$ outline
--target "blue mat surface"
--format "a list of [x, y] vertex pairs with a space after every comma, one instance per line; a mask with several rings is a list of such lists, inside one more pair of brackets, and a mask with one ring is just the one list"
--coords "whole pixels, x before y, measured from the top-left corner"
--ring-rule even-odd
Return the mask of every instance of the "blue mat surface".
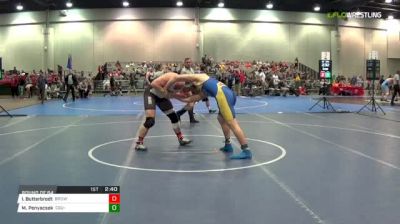
[[[61, 100], [56, 100], [47, 102], [43, 105], [40, 104], [14, 110], [10, 112], [14, 114], [39, 115], [61, 115], [65, 116], [72, 115], [136, 115], [143, 112], [143, 100], [142, 96], [119, 96], [117, 97], [92, 97], [88, 99], [78, 99], [74, 102], [70, 101], [65, 103]], [[322, 107], [322, 102], [309, 111], [309, 109], [317, 102], [318, 98], [309, 96], [303, 96], [297, 97], [293, 96], [283, 97], [278, 97], [265, 96], [261, 97], [238, 97], [235, 109], [237, 114], [268, 113], [295, 113], [318, 112], [331, 112]], [[346, 111], [351, 112], [356, 112], [364, 105], [345, 103], [332, 103], [333, 107], [340, 112]], [[195, 112], [202, 113], [208, 113], [205, 103], [199, 102], [195, 108]], [[177, 100], [172, 100], [176, 111], [185, 105]], [[383, 106], [385, 111], [398, 111], [398, 108]], [[216, 109], [217, 105], [214, 99], [210, 99], [212, 107]]]

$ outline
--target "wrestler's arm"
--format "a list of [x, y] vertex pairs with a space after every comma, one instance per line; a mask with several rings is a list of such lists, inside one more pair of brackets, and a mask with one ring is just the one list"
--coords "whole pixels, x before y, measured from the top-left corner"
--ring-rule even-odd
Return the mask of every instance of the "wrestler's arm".
[[180, 91], [176, 92], [169, 92], [170, 97], [175, 98], [182, 98], [180, 99], [186, 98], [191, 96], [190, 92], [185, 92]]
[[194, 95], [184, 98], [174, 97], [177, 99], [183, 102], [187, 103], [196, 102], [205, 98], [205, 95], [202, 93]]
[[170, 79], [167, 83], [164, 88], [167, 91], [171, 91], [171, 87], [177, 82], [191, 82], [195, 80], [193, 76], [192, 78], [192, 75], [178, 75]]

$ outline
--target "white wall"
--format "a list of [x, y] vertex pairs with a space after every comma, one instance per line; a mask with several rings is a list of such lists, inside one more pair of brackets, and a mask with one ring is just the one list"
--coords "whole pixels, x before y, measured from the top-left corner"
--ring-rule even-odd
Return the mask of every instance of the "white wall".
[[203, 24], [204, 42], [204, 53], [213, 56], [216, 60], [231, 59], [249, 60], [254, 59], [264, 59], [277, 61], [280, 60], [287, 60], [289, 53], [289, 37], [288, 35], [289, 29], [288, 25], [265, 23], [225, 23], [227, 22], [215, 23], [211, 22]]
[[27, 24], [44, 23], [46, 18], [46, 13], [44, 12], [21, 12], [19, 13], [0, 14], [0, 24], [1, 26], [5, 26], [21, 24]]
[[378, 51], [381, 68], [381, 74], [386, 75], [388, 71], [387, 68], [387, 38], [386, 31], [376, 30], [363, 29], [359, 28], [351, 28], [343, 27], [339, 28], [340, 38], [340, 49], [339, 54], [341, 66], [338, 72], [339, 74], [348, 76], [359, 75], [364, 75], [366, 71], [366, 60], [370, 51]]
[[387, 30], [388, 38], [387, 42], [388, 44], [388, 58], [395, 58], [400, 59], [400, 21], [398, 20], [391, 20], [393, 21], [388, 21], [386, 26]]
[[[357, 20], [339, 21], [339, 35], [335, 34], [334, 21], [327, 18], [324, 14], [262, 10], [201, 9], [199, 15], [201, 30], [199, 37], [194, 22], [196, 9], [184, 8], [144, 8], [132, 8], [130, 9], [116, 9], [68, 10], [67, 17], [60, 17], [58, 11], [50, 12], [50, 25], [48, 42], [44, 37], [43, 32], [46, 12], [26, 12], [0, 15], [0, 54], [3, 58], [5, 68], [10, 70], [14, 65], [19, 68], [29, 70], [43, 68], [46, 61], [52, 69], [59, 64], [65, 67], [68, 55], [72, 53], [74, 68], [78, 70], [95, 71], [98, 65], [108, 61], [180, 61], [185, 57], [197, 58], [201, 53], [211, 55], [219, 60], [226, 59], [253, 59], [293, 61], [295, 57], [308, 66], [317, 69], [320, 52], [332, 50], [332, 58], [334, 58], [334, 71], [346, 75], [365, 74], [365, 60], [370, 50], [378, 50], [381, 60], [382, 74], [389, 72], [387, 58], [400, 58], [400, 42], [397, 22], [389, 22], [382, 20]], [[197, 42], [200, 46], [196, 47]]]
[[195, 28], [192, 21], [122, 21], [118, 22], [107, 22], [95, 23], [95, 52], [96, 64], [104, 63], [104, 61], [114, 61], [117, 59], [121, 61], [181, 61], [185, 57], [194, 57], [195, 53]]
[[330, 47], [331, 39], [330, 34], [332, 27], [315, 25], [290, 25], [290, 47], [292, 51], [290, 57], [293, 61], [296, 56], [300, 60], [298, 61], [318, 71], [318, 60], [320, 59], [322, 51], [331, 51], [331, 45]]
[[96, 40], [95, 45], [95, 56], [97, 64], [101, 64], [107, 61], [113, 61], [117, 58], [122, 61], [129, 61], [148, 60], [152, 59], [152, 42], [154, 42], [154, 34], [153, 36], [154, 25], [150, 23], [135, 21], [128, 21], [126, 22], [103, 22], [95, 24], [95, 36]]
[[[365, 63], [365, 59], [369, 57], [368, 56], [369, 52], [373, 51], [377, 51], [379, 55], [380, 64], [381, 64], [380, 70], [381, 74], [385, 75], [385, 77], [388, 73], [388, 69], [387, 58], [388, 52], [387, 39], [387, 35], [386, 31], [378, 30], [364, 30], [364, 43], [365, 41], [364, 61]], [[366, 66], [364, 63], [364, 67], [363, 72], [359, 74], [365, 74], [366, 70]]]
[[[395, 74], [396, 72], [400, 70], [400, 59], [388, 59], [388, 74], [391, 75]], [[386, 77], [388, 77], [387, 75]]]
[[[107, 61], [181, 61], [186, 57], [196, 58], [198, 49], [196, 47], [196, 30], [193, 21], [117, 21], [113, 22], [76, 22], [52, 24], [49, 30], [49, 43], [46, 44], [47, 47], [49, 68], [55, 69], [59, 65], [66, 67], [68, 55], [71, 54], [73, 59], [73, 68], [78, 70], [89, 71], [95, 71], [98, 65], [103, 64]], [[0, 27], [0, 54], [3, 58], [4, 69], [11, 69], [14, 65], [19, 69], [31, 70], [44, 68], [44, 36], [42, 30], [44, 25], [17, 25], [19, 26]]]
[[[60, 16], [59, 11], [49, 11], [49, 19], [50, 23], [67, 22], [101, 21], [112, 21], [135, 20], [194, 20], [194, 9], [188, 8], [116, 8], [109, 9], [75, 9], [67, 10], [66, 16]], [[41, 12], [25, 12], [4, 14], [0, 14], [0, 26], [5, 26], [22, 24], [45, 23], [47, 13], [43, 11]]]
[[58, 68], [55, 66], [60, 65], [66, 67], [68, 55], [71, 54], [73, 59], [72, 63], [74, 68], [85, 71], [91, 71], [95, 68], [93, 55], [94, 51], [93, 28], [93, 23], [64, 23], [54, 25], [54, 63], [53, 68]]
[[5, 14], [0, 14], [0, 55], [3, 59], [4, 69], [11, 69], [14, 65], [19, 69], [31, 70], [36, 69], [44, 69], [44, 63], [47, 62], [49, 68], [54, 69], [59, 65], [65, 68], [68, 55], [72, 54], [74, 70], [96, 71], [97, 66], [107, 61], [151, 61], [181, 61], [186, 57], [195, 58], [199, 53], [196, 47], [196, 31], [194, 23], [194, 9], [183, 8], [163, 9], [147, 8], [143, 9], [132, 8], [130, 9], [100, 9], [86, 10], [76, 9], [67, 11], [67, 16], [61, 18], [58, 11], [52, 11], [49, 15], [50, 28], [47, 43], [42, 31], [45, 27], [46, 12], [28, 12]]
[[364, 66], [365, 62], [364, 55], [365, 54], [364, 31], [363, 29], [353, 28], [339, 28], [340, 38], [340, 48], [339, 55], [341, 62], [341, 67], [338, 74], [343, 75], [350, 76], [362, 74], [364, 73]]
[[200, 19], [204, 21], [243, 21], [264, 22], [285, 23], [308, 24], [320, 24], [333, 25], [334, 21], [327, 18], [326, 14], [316, 13], [292, 12], [285, 11], [265, 10], [243, 10], [237, 9], [215, 8], [200, 9]]
[[231, 59], [247, 60], [260, 59], [272, 61], [293, 61], [297, 56], [299, 61], [315, 69], [318, 69], [318, 60], [320, 59], [321, 51], [330, 51], [330, 27], [315, 25], [295, 25], [275, 23], [257, 23], [245, 22], [241, 23], [221, 22], [206, 22], [202, 25], [204, 44], [203, 50], [204, 54], [211, 55], [218, 60]]
[[0, 27], [0, 55], [3, 59], [3, 68], [7, 69], [11, 69], [15, 66], [30, 71], [38, 68], [42, 68], [43, 64], [43, 49], [42, 26], [38, 25], [20, 25], [22, 26]]

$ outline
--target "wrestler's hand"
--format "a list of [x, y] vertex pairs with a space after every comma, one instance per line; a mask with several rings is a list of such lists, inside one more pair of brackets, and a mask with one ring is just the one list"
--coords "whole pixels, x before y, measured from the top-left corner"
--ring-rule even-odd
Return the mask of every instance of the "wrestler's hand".
[[190, 98], [180, 98], [179, 100], [186, 103], [191, 103]]
[[160, 88], [160, 92], [164, 98], [170, 98], [170, 94], [166, 89], [162, 88], [161, 90]]
[[171, 93], [167, 92], [165, 93], [164, 94], [164, 98], [168, 99], [173, 98], [173, 95]]

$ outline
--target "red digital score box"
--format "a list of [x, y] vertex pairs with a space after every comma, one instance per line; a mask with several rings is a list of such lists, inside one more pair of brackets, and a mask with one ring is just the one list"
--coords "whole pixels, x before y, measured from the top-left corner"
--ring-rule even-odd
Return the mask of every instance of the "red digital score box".
[[109, 194], [109, 212], [112, 213], [119, 213], [120, 211], [120, 194]]

